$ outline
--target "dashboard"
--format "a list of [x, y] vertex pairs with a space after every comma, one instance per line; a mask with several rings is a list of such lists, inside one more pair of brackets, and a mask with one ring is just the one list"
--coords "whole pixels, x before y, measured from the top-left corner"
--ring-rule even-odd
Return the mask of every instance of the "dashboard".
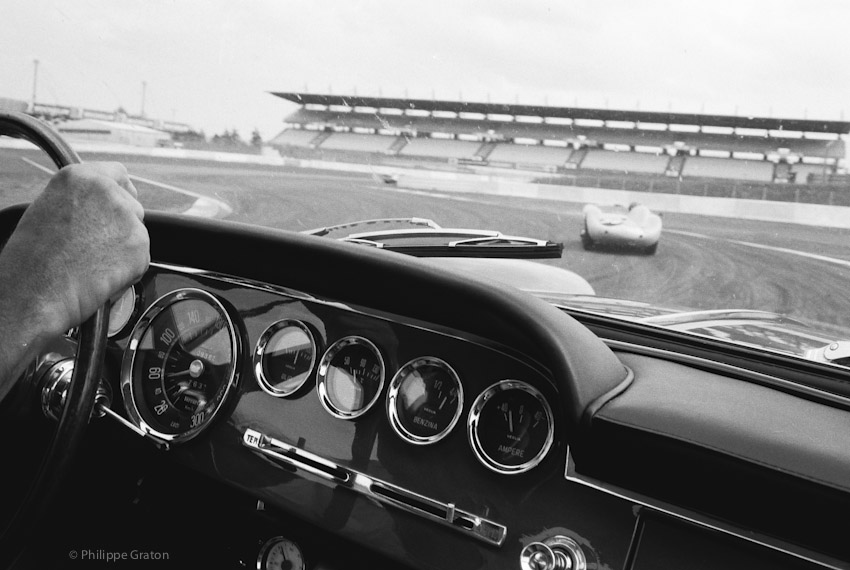
[[[599, 336], [561, 310], [518, 291], [443, 272], [420, 260], [323, 239], [240, 225], [152, 213], [146, 218], [154, 262], [143, 278], [112, 307], [105, 374], [113, 386], [112, 410], [131, 431], [108, 424], [109, 431], [144, 436], [155, 460], [166, 466], [156, 509], [143, 532], [176, 525], [176, 535], [217, 512], [218, 543], [234, 542], [238, 533], [256, 538], [236, 567], [324, 569], [357, 566], [345, 557], [356, 552], [361, 565], [441, 569], [470, 568], [636, 569], [671, 568], [848, 568], [849, 551], [837, 518], [850, 510], [850, 458], [842, 439], [849, 411], [834, 401], [799, 396], [745, 372], [669, 350]], [[251, 498], [251, 514], [266, 521], [261, 533], [230, 509], [231, 496]], [[137, 454], [142, 466], [151, 456]]]
[[[532, 512], [545, 506], [527, 502], [525, 485], [537, 486], [562, 470], [567, 442], [554, 434], [562, 423], [555, 385], [540, 365], [504, 346], [470, 334], [320, 298], [276, 286], [157, 263], [114, 310], [110, 319], [112, 351], [121, 354], [120, 390], [125, 413], [134, 426], [170, 454], [209, 475], [259, 494], [264, 500], [308, 518], [343, 501], [343, 505], [376, 510], [366, 525], [344, 522], [353, 535], [381, 530], [397, 537], [400, 552], [406, 540], [420, 541], [442, 526], [452, 537], [454, 554], [503, 546], [509, 532], [532, 533], [539, 522]], [[310, 494], [303, 493], [306, 484], [317, 485]]]

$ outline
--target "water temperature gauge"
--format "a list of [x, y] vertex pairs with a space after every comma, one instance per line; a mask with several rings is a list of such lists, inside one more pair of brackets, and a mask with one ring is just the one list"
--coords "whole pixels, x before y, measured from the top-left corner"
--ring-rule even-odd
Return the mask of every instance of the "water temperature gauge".
[[304, 570], [306, 567], [305, 560], [302, 551], [296, 543], [282, 536], [278, 536], [267, 540], [260, 550], [257, 561], [257, 570]]

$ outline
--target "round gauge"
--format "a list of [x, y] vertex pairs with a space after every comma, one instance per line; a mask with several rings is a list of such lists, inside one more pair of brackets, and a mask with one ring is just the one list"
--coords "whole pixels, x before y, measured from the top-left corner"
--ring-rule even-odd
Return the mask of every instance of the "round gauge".
[[458, 375], [446, 362], [434, 357], [421, 357], [408, 362], [397, 372], [390, 384], [387, 401], [387, 410], [391, 426], [402, 438], [412, 443], [421, 445], [437, 442], [447, 435], [456, 424], [461, 414], [463, 403], [463, 391]]
[[542, 461], [552, 444], [554, 437], [553, 415], [549, 405], [540, 392], [526, 383], [512, 380], [504, 380], [492, 385], [476, 398], [469, 415], [468, 424], [468, 437], [473, 450], [480, 461], [488, 468], [499, 473], [514, 474], [528, 471]]
[[116, 335], [124, 329], [130, 321], [135, 309], [137, 298], [133, 285], [124, 291], [118, 300], [113, 303], [110, 309], [109, 321], [107, 334], [110, 338]]
[[127, 412], [140, 428], [160, 439], [177, 442], [192, 438], [209, 424], [235, 386], [239, 344], [234, 325], [224, 307], [213, 295], [197, 289], [181, 289], [163, 296], [146, 311], [132, 332], [122, 366], [122, 391]]
[[328, 348], [321, 360], [317, 376], [317, 389], [321, 403], [332, 416], [345, 419], [353, 419], [367, 412], [379, 397], [384, 383], [385, 372], [383, 360], [377, 347], [365, 338], [353, 336], [341, 339]]
[[296, 543], [283, 537], [274, 537], [265, 542], [258, 555], [257, 564], [257, 570], [304, 570], [306, 567], [305, 560], [302, 552]]
[[304, 323], [294, 320], [282, 320], [271, 325], [263, 334], [258, 342], [253, 361], [256, 378], [261, 388], [271, 395], [281, 397], [292, 395], [306, 382], [313, 369], [316, 358], [316, 344], [312, 333]]

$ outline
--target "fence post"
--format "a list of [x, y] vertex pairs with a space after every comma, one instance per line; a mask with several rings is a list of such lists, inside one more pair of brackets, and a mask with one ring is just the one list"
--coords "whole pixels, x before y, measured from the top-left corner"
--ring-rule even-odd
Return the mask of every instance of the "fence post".
[[799, 188], [795, 188], [794, 195], [794, 199], [795, 203], [798, 203], [799, 201]]

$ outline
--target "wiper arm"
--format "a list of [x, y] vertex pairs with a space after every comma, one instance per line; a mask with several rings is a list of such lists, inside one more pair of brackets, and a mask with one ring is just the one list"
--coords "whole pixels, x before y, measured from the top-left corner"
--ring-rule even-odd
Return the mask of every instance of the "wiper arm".
[[[372, 240], [368, 235], [360, 234], [355, 237], [344, 238], [343, 241], [365, 245], [418, 257], [461, 257], [494, 258], [535, 259], [560, 258], [564, 248], [563, 243], [499, 234], [455, 240], [444, 243], [425, 243], [405, 240], [397, 242], [379, 240], [377, 235]], [[383, 234], [379, 237], [387, 237]]]
[[841, 340], [829, 344], [819, 348], [806, 351], [805, 358], [818, 362], [830, 363], [845, 366], [850, 366], [850, 340]]

